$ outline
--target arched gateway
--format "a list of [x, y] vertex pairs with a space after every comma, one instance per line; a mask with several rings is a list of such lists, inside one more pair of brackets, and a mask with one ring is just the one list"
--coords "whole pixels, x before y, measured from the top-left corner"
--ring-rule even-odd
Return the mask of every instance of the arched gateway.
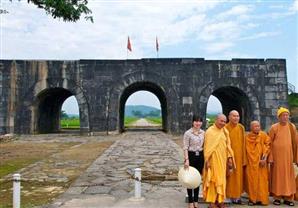
[[146, 90], [156, 95], [161, 104], [162, 112], [163, 130], [173, 133], [180, 133], [189, 128], [191, 119], [193, 113], [198, 113], [205, 117], [208, 98], [212, 95], [216, 96], [222, 104], [224, 113], [227, 114], [230, 110], [235, 109], [239, 111], [241, 116], [241, 122], [247, 127], [252, 119], [259, 119], [265, 129], [274, 122], [277, 108], [281, 105], [287, 106], [287, 87], [286, 64], [284, 59], [234, 59], [230, 61], [187, 58], [175, 58], [173, 59], [108, 60], [47, 61], [17, 60], [0, 60], [0, 134], [9, 133], [47, 133], [59, 131], [59, 117], [62, 103], [70, 96], [74, 95], [78, 101], [80, 114], [80, 128], [82, 132], [111, 131], [123, 131], [124, 107], [127, 98], [133, 93], [140, 90]]

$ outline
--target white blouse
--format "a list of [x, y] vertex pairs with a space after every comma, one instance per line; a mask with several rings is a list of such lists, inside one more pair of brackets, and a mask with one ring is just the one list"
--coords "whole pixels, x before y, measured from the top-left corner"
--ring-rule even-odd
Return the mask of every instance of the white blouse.
[[191, 128], [185, 132], [184, 135], [183, 140], [184, 146], [183, 150], [186, 150], [194, 152], [198, 151], [202, 151], [203, 149], [204, 139], [205, 131], [200, 129], [198, 134], [194, 134], [194, 132], [192, 128]]

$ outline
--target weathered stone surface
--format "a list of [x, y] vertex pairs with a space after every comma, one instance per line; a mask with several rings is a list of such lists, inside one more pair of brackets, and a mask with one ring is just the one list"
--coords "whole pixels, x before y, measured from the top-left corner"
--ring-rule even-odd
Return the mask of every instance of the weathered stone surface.
[[250, 121], [257, 118], [261, 119], [262, 126], [266, 128], [274, 122], [274, 111], [281, 105], [287, 106], [287, 90], [286, 63], [284, 59], [245, 59], [219, 60], [206, 60], [199, 58], [175, 58], [171, 59], [110, 60], [41, 61], [23, 60], [0, 60], [0, 134], [11, 133], [18, 133], [25, 134], [59, 132], [60, 108], [67, 97], [74, 95], [78, 102], [80, 114], [81, 133], [120, 131], [124, 130], [124, 109], [125, 103], [131, 94], [140, 90], [148, 90], [157, 96], [161, 104], [163, 121], [162, 126], [163, 130], [173, 133], [182, 133], [190, 126], [192, 113], [198, 113], [205, 117], [208, 99], [212, 94], [221, 101], [225, 115], [232, 109], [239, 110], [241, 117], [241, 121], [247, 128]]

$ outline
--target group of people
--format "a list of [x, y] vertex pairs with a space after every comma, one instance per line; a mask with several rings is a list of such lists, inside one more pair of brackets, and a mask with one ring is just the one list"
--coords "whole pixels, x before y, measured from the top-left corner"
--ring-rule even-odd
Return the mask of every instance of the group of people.
[[[296, 192], [294, 164], [298, 165], [298, 159], [297, 148], [298, 136], [295, 125], [289, 121], [290, 111], [282, 106], [277, 112], [278, 122], [272, 125], [268, 134], [261, 130], [260, 121], [252, 121], [250, 125], [250, 132], [246, 134], [244, 126], [239, 123], [240, 119], [239, 113], [234, 109], [229, 113], [228, 120], [224, 114], [217, 115], [215, 123], [205, 131], [201, 129], [203, 119], [196, 115], [193, 116], [192, 127], [186, 131], [183, 138], [184, 149], [184, 168], [186, 169], [190, 166], [194, 167], [199, 171], [202, 176], [203, 190], [203, 199], [210, 204], [210, 208], [221, 207], [225, 207], [224, 201], [228, 198], [233, 204], [245, 204], [241, 200], [241, 195], [246, 192], [249, 198], [248, 205], [269, 205], [269, 194], [273, 195], [273, 205], [279, 205], [282, 203], [289, 206], [294, 206], [294, 196]], [[198, 208], [198, 199], [199, 187], [195, 189], [187, 189], [189, 203], [188, 208]]]

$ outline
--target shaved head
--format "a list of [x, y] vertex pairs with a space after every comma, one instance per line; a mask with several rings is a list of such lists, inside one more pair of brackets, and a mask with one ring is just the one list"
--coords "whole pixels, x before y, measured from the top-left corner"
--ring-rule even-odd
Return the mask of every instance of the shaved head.
[[251, 131], [256, 134], [258, 134], [259, 133], [261, 129], [260, 124], [260, 122], [256, 120], [252, 121], [251, 120], [250, 127]]
[[232, 115], [236, 114], [239, 115], [238, 111], [234, 110], [233, 110], [229, 112], [229, 116]]
[[223, 114], [219, 114], [216, 116], [216, 120], [219, 119], [223, 118], [226, 119], [226, 116]]
[[239, 123], [240, 117], [238, 111], [234, 110], [232, 110], [231, 112], [230, 110], [229, 117], [229, 122], [233, 124], [233, 125], [237, 125]]
[[256, 120], [252, 121], [251, 120], [250, 126], [256, 125], [260, 125], [260, 122]]
[[225, 126], [227, 118], [226, 117], [224, 114], [218, 114], [215, 121], [215, 125], [219, 128], [221, 129], [222, 128]]

